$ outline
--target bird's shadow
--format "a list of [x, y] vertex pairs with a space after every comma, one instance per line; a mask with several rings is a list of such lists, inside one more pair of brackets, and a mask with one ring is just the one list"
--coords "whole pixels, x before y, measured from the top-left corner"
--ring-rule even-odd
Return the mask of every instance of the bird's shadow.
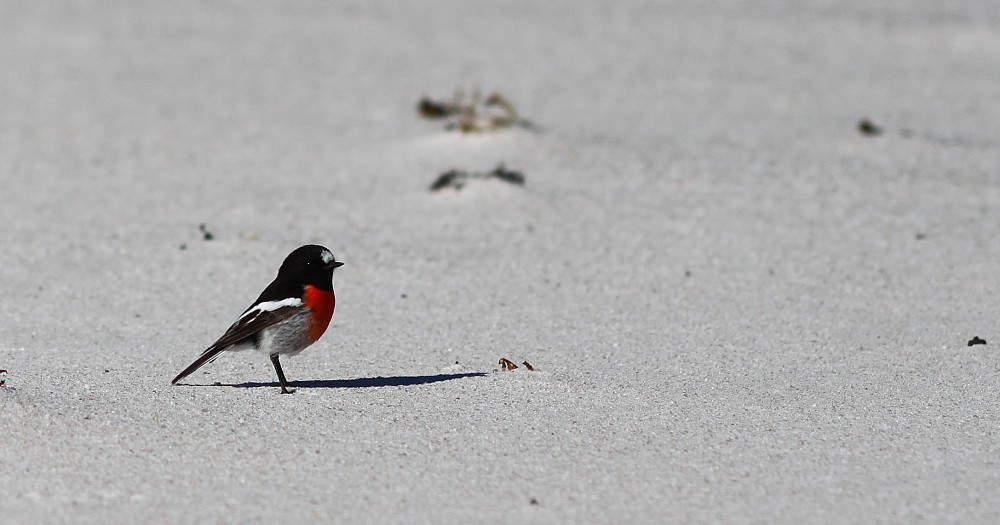
[[[359, 388], [421, 385], [470, 377], [481, 377], [488, 374], [481, 372], [469, 372], [471, 373], [444, 374], [421, 376], [408, 376], [374, 377], [350, 379], [318, 380], [290, 381], [289, 386], [295, 388]], [[240, 388], [280, 387], [279, 382], [246, 382], [244, 383], [216, 383], [209, 385], [195, 385], [198, 386], [224, 386]]]

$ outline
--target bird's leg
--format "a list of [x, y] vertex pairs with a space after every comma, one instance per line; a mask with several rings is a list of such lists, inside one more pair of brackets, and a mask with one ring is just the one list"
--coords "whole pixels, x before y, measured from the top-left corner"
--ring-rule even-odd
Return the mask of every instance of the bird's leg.
[[294, 389], [288, 389], [288, 383], [283, 373], [279, 360], [278, 354], [272, 354], [270, 358], [278, 377], [281, 387], [281, 394], [290, 394], [294, 392]]

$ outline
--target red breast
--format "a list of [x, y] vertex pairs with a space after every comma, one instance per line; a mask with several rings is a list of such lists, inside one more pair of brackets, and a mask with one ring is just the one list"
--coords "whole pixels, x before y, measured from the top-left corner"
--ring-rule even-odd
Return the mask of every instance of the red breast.
[[333, 290], [322, 290], [311, 285], [306, 285], [305, 288], [304, 300], [305, 304], [311, 311], [311, 320], [309, 328], [310, 344], [318, 340], [325, 332], [330, 322], [334, 312], [336, 300], [335, 295]]

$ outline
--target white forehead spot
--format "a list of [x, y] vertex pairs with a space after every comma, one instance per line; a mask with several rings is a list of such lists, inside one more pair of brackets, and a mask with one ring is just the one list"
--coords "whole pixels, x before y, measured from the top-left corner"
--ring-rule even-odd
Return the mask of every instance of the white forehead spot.
[[321, 257], [324, 263], [324, 264], [328, 264], [334, 260], [334, 256], [333, 255], [330, 251], [325, 250], [321, 252]]

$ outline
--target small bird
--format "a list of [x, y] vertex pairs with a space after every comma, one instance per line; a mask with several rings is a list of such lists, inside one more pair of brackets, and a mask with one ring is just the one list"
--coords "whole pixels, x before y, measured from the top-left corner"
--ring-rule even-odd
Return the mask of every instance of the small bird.
[[333, 271], [342, 265], [327, 248], [317, 245], [305, 245], [289, 253], [279, 269], [276, 277], [257, 299], [219, 339], [205, 350], [193, 363], [177, 375], [170, 383], [176, 384], [205, 364], [214, 361], [223, 351], [254, 349], [268, 354], [280, 382], [282, 395], [292, 393], [279, 362], [279, 355], [296, 355], [319, 339], [327, 329], [335, 309], [335, 296], [333, 288]]

